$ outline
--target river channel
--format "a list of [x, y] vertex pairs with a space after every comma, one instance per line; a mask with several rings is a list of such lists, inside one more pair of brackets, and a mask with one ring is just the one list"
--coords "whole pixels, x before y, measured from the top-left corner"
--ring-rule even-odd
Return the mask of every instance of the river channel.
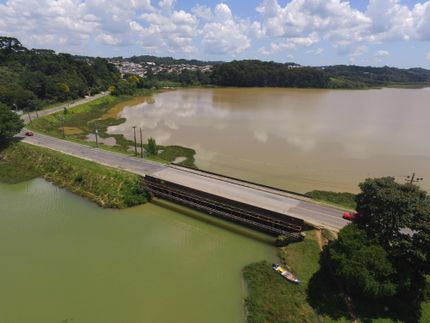
[[358, 183], [368, 177], [395, 176], [400, 182], [414, 171], [425, 179], [421, 185], [430, 192], [430, 146], [428, 142], [430, 135], [430, 89], [331, 90], [275, 89], [270, 88], [230, 89], [183, 89], [157, 94], [151, 101], [131, 104], [122, 110], [120, 117], [128, 119], [124, 124], [109, 128], [109, 132], [124, 134], [128, 139], [133, 139], [132, 126], [142, 127], [145, 138], [152, 136], [161, 144], [176, 144], [193, 148], [197, 151], [196, 164], [199, 168], [303, 193], [315, 189], [356, 192]]
[[246, 294], [240, 270], [249, 263], [262, 260], [274, 261], [276, 249], [267, 244], [242, 234], [208, 223], [208, 217], [194, 212], [187, 215], [174, 209], [150, 204], [125, 210], [107, 210], [39, 179], [16, 185], [0, 184], [0, 323], [22, 323], [35, 322], [54, 323], [183, 322], [244, 322], [243, 298]]

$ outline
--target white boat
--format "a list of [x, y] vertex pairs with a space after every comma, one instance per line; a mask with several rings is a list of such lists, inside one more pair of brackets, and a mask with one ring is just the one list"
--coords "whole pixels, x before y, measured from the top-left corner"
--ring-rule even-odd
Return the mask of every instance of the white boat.
[[294, 275], [289, 271], [280, 265], [278, 264], [273, 264], [272, 267], [274, 271], [275, 271], [285, 278], [291, 282], [296, 283], [296, 284], [300, 283], [300, 280]]

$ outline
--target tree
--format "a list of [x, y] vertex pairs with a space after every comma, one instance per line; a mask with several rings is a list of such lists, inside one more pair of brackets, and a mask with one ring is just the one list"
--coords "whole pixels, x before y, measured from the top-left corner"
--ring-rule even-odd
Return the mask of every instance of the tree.
[[345, 286], [348, 292], [354, 296], [362, 296], [361, 300], [381, 304], [392, 296], [388, 303], [395, 307], [407, 302], [408, 313], [415, 318], [419, 317], [420, 308], [424, 293], [426, 282], [425, 278], [430, 272], [430, 196], [416, 185], [408, 183], [396, 183], [393, 177], [369, 179], [360, 184], [361, 192], [356, 197], [358, 216], [354, 219], [353, 223], [343, 228], [339, 233], [339, 240], [328, 243], [326, 250], [327, 259], [336, 276]]
[[7, 145], [12, 140], [13, 136], [20, 132], [24, 125], [23, 121], [21, 119], [17, 114], [12, 111], [4, 104], [0, 103], [0, 146]]
[[126, 95], [133, 95], [136, 88], [136, 85], [123, 80], [122, 80], [117, 83], [116, 84], [111, 94], [115, 96]]
[[355, 224], [351, 224], [343, 228], [339, 233], [338, 240], [336, 240], [328, 246], [327, 251], [330, 260], [334, 269], [336, 275], [341, 279], [349, 293], [371, 298], [378, 298], [392, 296], [396, 293], [397, 285], [395, 279], [395, 269], [389, 258], [388, 254], [382, 246], [375, 240], [368, 236], [365, 230], [358, 228]]
[[18, 39], [10, 37], [0, 37], [0, 50], [4, 50], [7, 53], [26, 51], [27, 49], [24, 47], [22, 45], [19, 41]]
[[360, 183], [361, 193], [356, 196], [357, 206], [357, 210], [361, 216], [357, 218], [357, 224], [360, 228], [365, 229], [368, 234], [376, 239], [394, 257], [401, 261], [406, 261], [414, 268], [419, 271], [429, 273], [430, 261], [430, 248], [426, 244], [430, 239], [430, 234], [429, 230], [430, 222], [430, 198], [426, 192], [422, 190], [416, 185], [408, 183], [402, 184], [396, 183], [393, 177], [386, 177], [375, 179], [367, 179], [364, 183]]
[[147, 149], [146, 149], [148, 153], [155, 156], [159, 154], [158, 153], [159, 148], [154, 138], [150, 137], [148, 140]]

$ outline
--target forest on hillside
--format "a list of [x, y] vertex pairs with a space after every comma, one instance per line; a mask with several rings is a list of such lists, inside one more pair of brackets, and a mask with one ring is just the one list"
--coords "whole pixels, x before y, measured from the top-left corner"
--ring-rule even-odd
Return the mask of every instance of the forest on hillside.
[[76, 60], [71, 54], [58, 54], [51, 50], [39, 49], [27, 49], [17, 39], [8, 37], [0, 37], [0, 102], [10, 107], [26, 110], [34, 110], [53, 103], [66, 101], [107, 90], [109, 86], [116, 83], [120, 77], [118, 70], [104, 59], [95, 57], [91, 62]]
[[422, 68], [417, 68], [403, 69], [386, 66], [382, 67], [360, 66], [350, 65], [336, 65], [332, 66], [320, 67], [324, 71], [332, 77], [342, 78], [347, 80], [372, 86], [380, 86], [396, 84], [403, 84], [426, 83], [430, 82], [430, 71]]

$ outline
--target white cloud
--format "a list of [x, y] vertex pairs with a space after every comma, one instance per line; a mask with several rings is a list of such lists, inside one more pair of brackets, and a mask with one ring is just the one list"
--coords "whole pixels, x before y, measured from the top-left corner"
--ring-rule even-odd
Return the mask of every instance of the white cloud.
[[192, 13], [198, 18], [200, 18], [204, 20], [212, 20], [213, 18], [212, 10], [207, 6], [201, 5], [197, 5], [191, 9]]
[[324, 49], [320, 47], [319, 48], [307, 50], [306, 53], [311, 54], [317, 56], [321, 55], [324, 51]]
[[430, 1], [425, 2], [421, 4], [421, 3], [416, 4], [412, 12], [414, 24], [414, 30], [415, 34], [414, 35], [416, 39], [427, 41], [430, 41]]
[[[356, 58], [366, 53], [371, 44], [384, 44], [391, 41], [406, 42], [410, 40], [425, 42], [430, 41], [430, 0], [423, 0], [413, 6], [408, 6], [401, 0], [370, 0], [365, 10], [354, 9], [347, 0], [283, 0], [281, 5], [279, 0], [262, 0], [256, 9], [259, 14], [258, 19], [239, 17], [226, 3], [220, 2], [212, 7], [199, 3], [189, 10], [178, 10], [176, 0], [99, 0], [8, 0], [0, 6], [0, 34], [18, 37], [26, 46], [51, 48], [61, 51], [82, 52], [98, 46], [133, 46], [133, 51], [140, 44], [142, 51], [162, 55], [166, 53], [193, 55], [215, 54], [219, 56], [236, 56], [258, 43], [259, 54], [270, 55], [276, 52], [284, 51], [285, 55], [304, 47], [303, 52], [315, 55], [322, 55], [327, 44], [333, 46], [340, 55]], [[375, 58], [381, 59], [388, 56], [381, 50], [374, 54]]]
[[291, 0], [285, 7], [281, 7], [277, 0], [264, 0], [256, 9], [262, 16], [267, 35], [285, 38], [298, 37], [305, 37], [314, 32], [323, 33], [325, 37], [333, 40], [344, 39], [349, 39], [359, 31], [370, 24], [370, 20], [361, 12], [352, 8], [349, 3], [338, 0]]
[[119, 45], [121, 42], [121, 40], [109, 34], [106, 34], [104, 33], [97, 36], [96, 39], [98, 42], [109, 45]]
[[382, 58], [390, 56], [390, 53], [388, 51], [384, 50], [378, 50], [375, 55], [377, 57]]
[[247, 34], [251, 30], [248, 22], [237, 20], [233, 15], [229, 7], [225, 3], [220, 3], [215, 8], [213, 15], [213, 21], [205, 23], [202, 30], [202, 41], [206, 53], [211, 54], [237, 54], [250, 47], [251, 41]]
[[407, 40], [411, 38], [413, 26], [413, 20], [412, 13], [406, 5], [402, 5], [399, 0], [370, 0], [366, 13], [366, 16], [370, 18], [372, 22], [369, 31], [369, 39], [372, 40]]

